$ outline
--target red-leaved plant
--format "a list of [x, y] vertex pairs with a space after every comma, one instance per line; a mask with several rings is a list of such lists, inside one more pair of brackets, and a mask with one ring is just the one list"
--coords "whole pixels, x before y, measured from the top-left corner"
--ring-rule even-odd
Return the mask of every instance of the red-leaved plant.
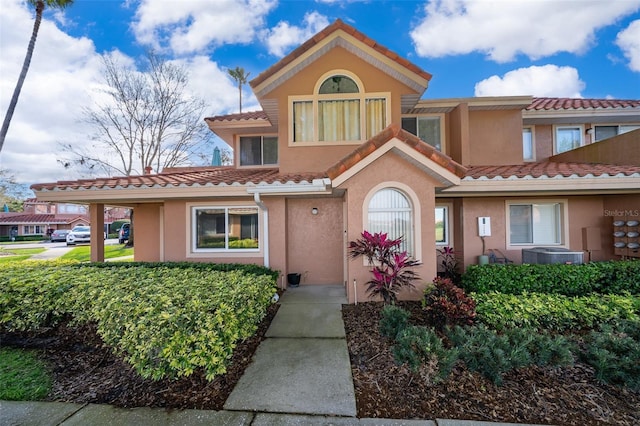
[[458, 287], [448, 278], [441, 278], [439, 277], [434, 279], [433, 284], [426, 286], [424, 293], [424, 297], [422, 301], [423, 307], [431, 323], [438, 329], [442, 329], [446, 326], [460, 325], [461, 326], [474, 324], [476, 318], [475, 305], [475, 301], [465, 294], [464, 290]]
[[400, 251], [400, 246], [403, 238], [389, 239], [386, 233], [371, 233], [364, 231], [361, 239], [349, 242], [349, 254], [352, 259], [364, 256], [373, 267], [372, 272], [374, 278], [367, 282], [367, 291], [371, 297], [381, 296], [386, 304], [395, 304], [398, 294], [403, 287], [414, 288], [413, 281], [418, 280], [418, 275], [411, 269], [421, 263], [409, 257], [406, 251]]

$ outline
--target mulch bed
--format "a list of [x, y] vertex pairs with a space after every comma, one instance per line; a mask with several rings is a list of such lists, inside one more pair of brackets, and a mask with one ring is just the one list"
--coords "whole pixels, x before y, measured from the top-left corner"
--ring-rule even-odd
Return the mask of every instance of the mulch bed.
[[[640, 424], [640, 395], [627, 389], [600, 384], [595, 379], [592, 367], [579, 363], [569, 367], [549, 368], [532, 367], [520, 369], [505, 375], [503, 385], [497, 386], [479, 374], [457, 365], [447, 380], [437, 384], [431, 382], [427, 371], [412, 372], [407, 366], [396, 364], [391, 351], [392, 342], [378, 333], [382, 305], [377, 302], [342, 306], [356, 394], [358, 417], [369, 417], [407, 419], [424, 419], [443, 418], [522, 423], [565, 425], [593, 425], [610, 424], [631, 426]], [[426, 323], [419, 302], [401, 302], [400, 306], [412, 312], [411, 321], [417, 325]]]
[[[356, 392], [358, 417], [410, 419], [425, 419], [444, 418], [561, 425], [594, 425], [599, 424], [640, 425], [640, 395], [627, 389], [604, 385], [595, 381], [592, 368], [579, 363], [565, 368], [526, 368], [506, 375], [502, 386], [497, 386], [480, 375], [458, 365], [447, 380], [438, 384], [431, 383], [427, 370], [414, 373], [405, 366], [396, 364], [391, 353], [391, 342], [378, 333], [381, 305], [377, 302], [342, 306]], [[279, 306], [273, 304], [255, 336], [237, 346], [226, 374], [209, 383], [199, 371], [185, 379], [156, 381], [142, 379], [130, 366], [103, 347], [94, 325], [73, 328], [63, 325], [36, 333], [0, 334], [0, 345], [40, 349], [53, 374], [53, 389], [48, 399], [54, 401], [112, 404], [123, 407], [163, 407], [173, 409], [203, 409], [220, 410], [250, 361]], [[419, 303], [402, 301], [401, 306], [412, 311], [412, 320], [419, 323], [424, 321]]]

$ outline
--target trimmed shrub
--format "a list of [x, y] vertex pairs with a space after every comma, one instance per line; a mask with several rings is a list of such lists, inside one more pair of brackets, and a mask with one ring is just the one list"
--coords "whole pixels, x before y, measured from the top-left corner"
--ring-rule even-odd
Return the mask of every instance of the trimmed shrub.
[[221, 272], [202, 264], [168, 265], [157, 264], [132, 266], [85, 264], [66, 262], [30, 262], [20, 268], [0, 270], [0, 327], [21, 330], [54, 324], [66, 315], [71, 315], [76, 322], [95, 321], [103, 341], [128, 360], [143, 377], [154, 378], [188, 376], [197, 368], [202, 368], [209, 380], [226, 371], [226, 366], [237, 341], [250, 337], [265, 314], [276, 289], [273, 273], [256, 275], [238, 271]]
[[620, 320], [627, 320], [640, 321], [640, 297], [627, 295], [603, 295], [595, 294], [579, 297], [569, 297], [561, 295], [536, 293], [516, 295], [493, 292], [472, 295], [476, 302], [476, 310], [479, 321], [494, 329], [501, 330], [520, 327], [525, 327], [558, 331], [593, 328], [602, 323], [615, 323]]
[[640, 261], [612, 261], [610, 262], [595, 262], [579, 265], [552, 264], [548, 265], [472, 265], [468, 267], [462, 278], [462, 287], [468, 292], [482, 293], [497, 292], [512, 294], [521, 294], [527, 292], [559, 294], [570, 296], [584, 296], [591, 293], [610, 294], [640, 294]]
[[422, 303], [429, 319], [436, 328], [441, 329], [445, 326], [450, 325], [473, 325], [476, 316], [474, 300], [466, 296], [465, 292], [454, 284], [449, 278], [436, 278], [433, 282], [425, 288]]

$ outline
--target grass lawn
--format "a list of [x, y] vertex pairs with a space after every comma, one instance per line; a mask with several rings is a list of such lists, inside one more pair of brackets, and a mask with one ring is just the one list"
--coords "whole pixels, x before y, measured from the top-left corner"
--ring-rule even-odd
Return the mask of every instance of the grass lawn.
[[0, 264], [4, 263], [21, 261], [30, 258], [32, 255], [40, 253], [46, 250], [44, 247], [42, 248], [12, 248], [8, 249], [4, 248], [0, 248]]
[[[60, 259], [67, 260], [75, 260], [83, 262], [86, 261], [90, 261], [90, 246], [81, 246], [75, 248], [71, 250], [67, 253], [60, 257]], [[127, 248], [123, 245], [111, 245], [104, 247], [105, 251], [104, 255], [105, 259], [109, 259], [126, 256], [132, 256], [134, 252], [132, 248]]]
[[43, 398], [49, 393], [51, 385], [51, 379], [45, 367], [45, 365], [34, 353], [18, 349], [8, 348], [0, 348], [0, 400], [8, 400], [21, 401], [38, 400]]

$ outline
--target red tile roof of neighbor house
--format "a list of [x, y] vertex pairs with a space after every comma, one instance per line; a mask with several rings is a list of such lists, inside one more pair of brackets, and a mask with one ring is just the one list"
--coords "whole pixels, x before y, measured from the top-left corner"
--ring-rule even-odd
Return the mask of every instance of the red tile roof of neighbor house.
[[531, 104], [525, 109], [528, 111], [553, 110], [593, 109], [631, 108], [640, 108], [640, 100], [599, 99], [562, 98], [534, 98]]
[[51, 214], [26, 214], [19, 212], [15, 212], [13, 213], [0, 213], [0, 224], [20, 224], [31, 223], [42, 224], [46, 223], [51, 224], [65, 224], [70, 223], [77, 219], [86, 219], [81, 216], [63, 216]]
[[295, 183], [308, 182], [326, 177], [324, 173], [297, 173], [281, 174], [277, 168], [244, 169], [238, 169], [229, 166], [213, 167], [205, 167], [191, 167], [166, 169], [163, 173], [132, 176], [91, 179], [72, 181], [61, 181], [50, 183], [35, 184], [30, 187], [38, 191], [44, 190], [89, 189], [109, 189], [134, 187], [139, 188], [162, 187], [218, 185], [240, 185], [265, 183], [269, 184], [277, 182], [284, 183], [291, 182]]
[[599, 177], [622, 176], [628, 177], [636, 175], [640, 176], [640, 166], [630, 165], [591, 164], [585, 163], [570, 163], [546, 161], [545, 162], [521, 164], [517, 165], [493, 166], [473, 166], [469, 168], [465, 178], [476, 180], [480, 179], [511, 178], [538, 178], [577, 177]]
[[431, 79], [431, 75], [414, 64], [403, 58], [394, 52], [379, 44], [374, 40], [368, 37], [351, 26], [346, 24], [342, 20], [338, 19], [322, 30], [272, 66], [263, 72], [250, 82], [250, 87], [256, 87], [273, 75], [285, 67], [334, 32], [341, 30], [353, 37], [412, 72], [427, 80]]
[[424, 142], [416, 136], [404, 130], [397, 124], [392, 124], [368, 141], [362, 144], [351, 153], [342, 159], [328, 170], [327, 174], [330, 179], [334, 179], [352, 167], [392, 139], [395, 138], [403, 142], [434, 162], [460, 177], [464, 177], [467, 169], [430, 145]]

